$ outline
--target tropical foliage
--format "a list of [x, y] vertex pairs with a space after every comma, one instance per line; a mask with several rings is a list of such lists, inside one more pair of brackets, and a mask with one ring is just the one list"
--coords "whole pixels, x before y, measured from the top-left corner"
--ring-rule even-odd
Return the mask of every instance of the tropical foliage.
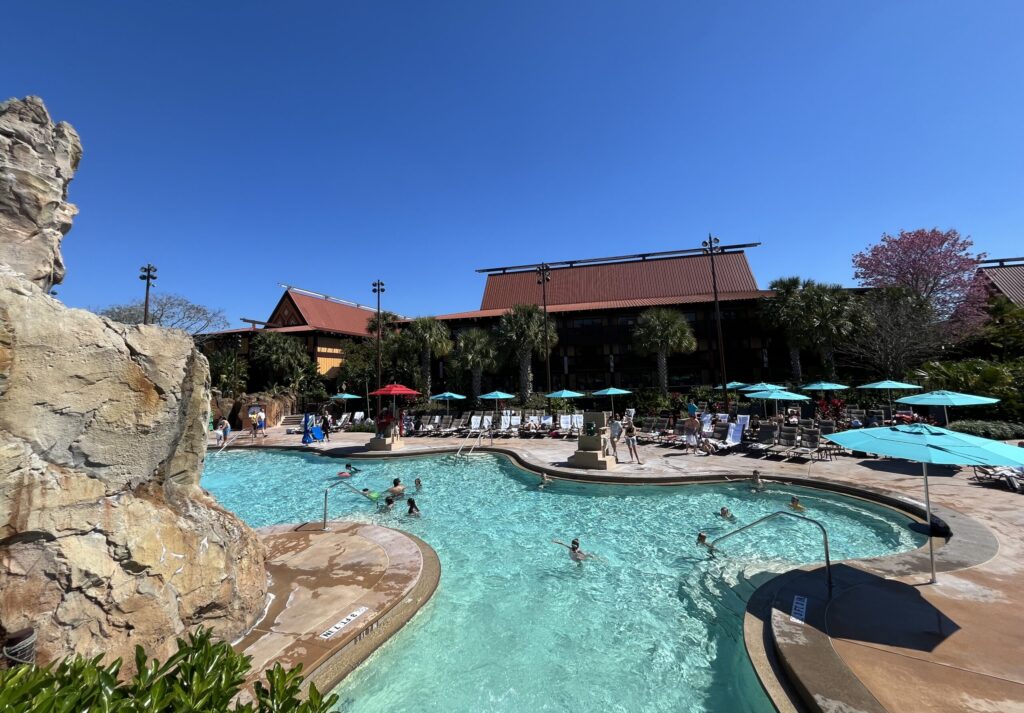
[[295, 338], [277, 332], [261, 331], [252, 340], [250, 351], [249, 365], [252, 385], [259, 389], [282, 385], [298, 395], [310, 400], [322, 399], [327, 395], [315, 361], [310, 357], [301, 341]]
[[248, 374], [248, 364], [234, 347], [225, 346], [208, 354], [211, 376], [211, 382], [224, 396], [235, 396], [245, 392]]
[[453, 358], [453, 366], [461, 371], [468, 372], [470, 376], [471, 394], [474, 403], [478, 402], [481, 391], [483, 373], [496, 367], [497, 363], [497, 347], [493, 334], [487, 331], [479, 328], [472, 328], [461, 332], [456, 336]]
[[790, 366], [793, 379], [799, 383], [802, 379], [801, 349], [807, 345], [809, 329], [807, 324], [808, 318], [804, 303], [804, 291], [813, 282], [794, 276], [773, 280], [768, 287], [774, 291], [774, 295], [763, 302], [763, 315], [770, 326], [780, 331], [785, 338], [790, 360]]
[[1024, 423], [999, 421], [964, 420], [950, 422], [948, 429], [981, 437], [1001, 440], [1024, 439]]
[[969, 408], [971, 414], [988, 414], [1011, 421], [1024, 421], [1024, 358], [1003, 362], [973, 358], [956, 361], [928, 361], [914, 371], [914, 375], [924, 383], [929, 390], [943, 389], [965, 393], [983, 395], [1000, 399], [999, 403], [990, 406]]
[[557, 333], [552, 319], [546, 318], [540, 308], [533, 304], [525, 305], [515, 305], [502, 316], [497, 327], [498, 344], [513, 357], [519, 368], [519, 401], [526, 404], [532, 390], [532, 358], [535, 353], [541, 358], [549, 356], [545, 351], [545, 341], [549, 351], [557, 342]]
[[427, 395], [431, 393], [432, 380], [431, 376], [431, 360], [432, 356], [444, 357], [452, 350], [452, 343], [449, 329], [446, 324], [431, 317], [424, 317], [413, 320], [407, 331], [407, 342], [417, 355], [419, 360], [419, 371], [417, 384], [423, 394]]
[[801, 359], [801, 349], [814, 350], [820, 356], [827, 378], [835, 378], [836, 370], [835, 356], [837, 349], [853, 330], [853, 300], [849, 291], [836, 284], [818, 283], [812, 280], [795, 277], [775, 279], [769, 286], [776, 294], [762, 303], [762, 313], [768, 323], [784, 335], [789, 353], [792, 378], [797, 383], [803, 382], [803, 365]]
[[324, 696], [311, 684], [303, 701], [301, 666], [286, 670], [279, 664], [265, 672], [265, 680], [254, 684], [254, 701], [246, 703], [234, 702], [248, 676], [252, 658], [236, 652], [226, 642], [213, 642], [209, 631], [199, 630], [186, 640], [178, 639], [178, 651], [162, 664], [157, 660], [149, 660], [141, 647], [136, 648], [136, 674], [127, 681], [119, 680], [121, 659], [102, 666], [102, 655], [88, 660], [77, 656], [47, 667], [23, 666], [0, 670], [0, 710], [13, 712], [58, 713], [73, 711], [101, 711], [105, 713], [177, 713], [183, 711], [230, 711], [241, 713], [327, 713], [337, 701], [336, 695]]
[[637, 351], [642, 354], [652, 354], [656, 356], [659, 389], [662, 394], [668, 396], [668, 373], [667, 358], [672, 353], [691, 353], [696, 350], [696, 340], [688, 322], [680, 312], [671, 308], [655, 307], [647, 310], [641, 314], [637, 321], [633, 336]]

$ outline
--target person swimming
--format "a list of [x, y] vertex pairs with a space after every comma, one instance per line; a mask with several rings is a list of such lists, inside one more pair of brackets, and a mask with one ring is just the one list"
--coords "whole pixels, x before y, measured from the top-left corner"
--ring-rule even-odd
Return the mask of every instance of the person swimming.
[[714, 551], [713, 545], [708, 542], [706, 533], [702, 532], [699, 532], [696, 541], [696, 545], [704, 547], [713, 555]]
[[553, 543], [566, 547], [569, 551], [569, 556], [572, 561], [580, 565], [587, 559], [596, 559], [596, 555], [583, 551], [580, 547], [580, 543], [578, 538], [576, 538], [568, 545], [559, 540], [552, 540]]
[[386, 496], [383, 507], [381, 508], [382, 512], [390, 512], [393, 508], [395, 503], [395, 499], [391, 496]]
[[798, 497], [794, 495], [791, 498], [789, 505], [790, 508], [796, 511], [804, 511], [807, 509], [803, 506]]
[[350, 463], [345, 463], [345, 470], [352, 475], [359, 473], [361, 469], [355, 467]]
[[394, 478], [392, 487], [386, 491], [396, 499], [405, 497], [405, 487], [399, 478]]
[[538, 486], [538, 489], [542, 490], [546, 488], [552, 482], [550, 477], [546, 473], [542, 472], [540, 475], [541, 481]]
[[423, 484], [421, 478], [417, 477], [414, 482], [416, 492], [420, 492], [422, 489]]
[[411, 517], [420, 517], [421, 513], [416, 503], [415, 499], [409, 498], [407, 501], [408, 508], [407, 515]]
[[765, 490], [766, 486], [764, 482], [761, 478], [760, 471], [755, 469], [753, 472], [752, 481], [752, 490], [755, 492], [760, 492]]
[[735, 521], [735, 516], [731, 512], [729, 508], [723, 505], [719, 512], [719, 516], [724, 519], [731, 521]]

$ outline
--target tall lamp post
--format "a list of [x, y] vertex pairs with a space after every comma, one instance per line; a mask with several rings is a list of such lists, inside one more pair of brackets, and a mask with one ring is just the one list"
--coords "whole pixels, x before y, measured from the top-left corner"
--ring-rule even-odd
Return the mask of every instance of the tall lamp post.
[[153, 265], [148, 263], [140, 269], [139, 279], [146, 282], [144, 306], [144, 316], [143, 323], [148, 325], [149, 315], [149, 301], [151, 284], [157, 279], [156, 273], [158, 269]]
[[550, 266], [546, 263], [541, 263], [536, 269], [538, 276], [538, 284], [542, 286], [542, 299], [544, 319], [544, 342], [546, 373], [547, 387], [547, 393], [552, 393], [551, 371], [550, 364], [549, 327], [547, 300], [547, 284], [550, 280]]
[[729, 403], [725, 362], [724, 346], [722, 329], [715, 260], [716, 253], [720, 253], [724, 250], [720, 246], [720, 239], [709, 234], [708, 239], [702, 242], [702, 251], [710, 257], [712, 280], [715, 317], [717, 336], [717, 349], [719, 357], [719, 363], [720, 375], [726, 413], [729, 413]]
[[[377, 342], [376, 346], [377, 374], [377, 391], [382, 388], [381, 375], [382, 371], [381, 366], [382, 333], [381, 312], [381, 295], [385, 290], [384, 281], [377, 280], [372, 283], [372, 292], [376, 295], [377, 307]], [[377, 417], [379, 418], [381, 411], [381, 397], [377, 396]]]

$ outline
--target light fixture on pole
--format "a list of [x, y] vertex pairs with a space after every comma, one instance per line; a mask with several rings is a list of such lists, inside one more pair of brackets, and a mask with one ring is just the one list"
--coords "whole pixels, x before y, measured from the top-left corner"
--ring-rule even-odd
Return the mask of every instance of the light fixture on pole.
[[[381, 375], [382, 324], [381, 317], [381, 295], [385, 290], [384, 281], [377, 280], [372, 283], [372, 291], [376, 296], [377, 304], [376, 311], [377, 331], [376, 350], [377, 372], [377, 390], [380, 390], [382, 386]], [[377, 396], [377, 417], [380, 418], [381, 406], [381, 397]]]
[[547, 394], [552, 392], [550, 361], [549, 330], [549, 325], [547, 301], [547, 284], [550, 280], [550, 273], [551, 269], [547, 263], [541, 263], [536, 269], [538, 276], [538, 284], [542, 286], [542, 300], [544, 319], [544, 347], [546, 371], [546, 378]]
[[729, 402], [726, 371], [720, 307], [718, 293], [715, 254], [723, 252], [719, 238], [713, 236], [709, 233], [708, 239], [702, 242], [702, 251], [710, 257], [715, 318], [717, 335], [717, 349], [719, 357], [720, 381], [724, 398], [725, 412], [729, 413]]
[[157, 269], [154, 265], [148, 263], [140, 268], [140, 272], [139, 279], [146, 282], [144, 306], [144, 315], [143, 324], [148, 324], [149, 316], [149, 301], [150, 289], [152, 282], [156, 281], [157, 277], [156, 275]]

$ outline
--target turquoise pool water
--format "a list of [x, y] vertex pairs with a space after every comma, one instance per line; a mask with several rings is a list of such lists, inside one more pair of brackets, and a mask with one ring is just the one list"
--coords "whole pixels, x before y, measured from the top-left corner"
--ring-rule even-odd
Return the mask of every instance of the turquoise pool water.
[[[751, 711], [774, 711], [757, 681], [742, 644], [741, 617], [754, 573], [822, 560], [821, 534], [810, 524], [782, 518], [726, 541], [723, 555], [711, 561], [693, 545], [700, 529], [713, 537], [785, 506], [794, 492], [828, 529], [833, 559], [868, 557], [908, 550], [923, 544], [923, 537], [909, 529], [910, 519], [892, 510], [849, 498], [801, 488], [776, 486], [754, 494], [745, 483], [675, 487], [593, 486], [557, 483], [540, 491], [537, 478], [494, 455], [458, 459], [451, 456], [357, 462], [362, 471], [348, 482], [381, 491], [397, 476], [409, 485], [420, 476], [425, 488], [414, 495], [424, 517], [407, 519], [403, 509], [382, 515], [365, 499], [340, 486], [331, 491], [330, 517], [362, 520], [414, 532], [434, 547], [442, 563], [441, 585], [428, 606], [338, 687], [338, 710], [353, 713], [440, 711], [459, 713]], [[265, 451], [231, 451], [209, 455], [202, 485], [253, 526], [314, 520], [322, 514], [323, 487], [336, 481], [344, 462], [312, 454]], [[578, 566], [551, 540], [575, 538], [602, 559]], [[725, 523], [716, 513], [725, 504], [736, 515], [737, 523]]]

